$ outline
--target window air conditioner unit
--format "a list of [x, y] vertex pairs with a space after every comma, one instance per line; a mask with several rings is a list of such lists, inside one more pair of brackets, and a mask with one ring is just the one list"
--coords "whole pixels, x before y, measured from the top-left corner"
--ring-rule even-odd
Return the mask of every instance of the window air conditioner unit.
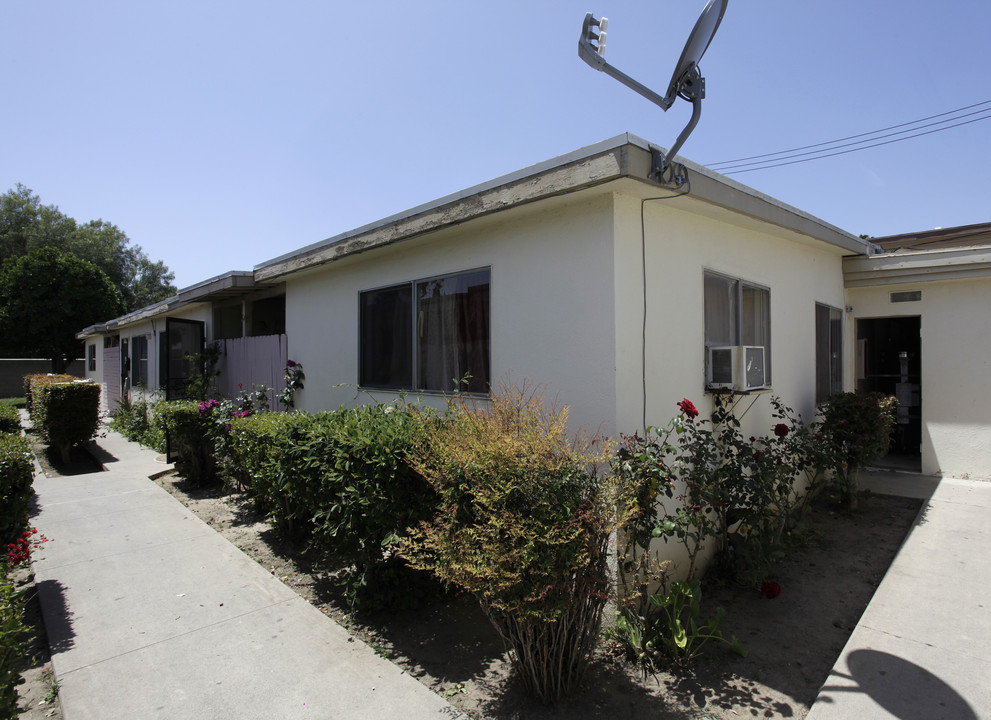
[[766, 387], [765, 347], [761, 346], [741, 346], [741, 352], [742, 360], [739, 364], [739, 376], [737, 384], [738, 390], [747, 391]]
[[737, 346], [717, 346], [708, 348], [707, 387], [715, 389], [733, 389], [735, 385]]

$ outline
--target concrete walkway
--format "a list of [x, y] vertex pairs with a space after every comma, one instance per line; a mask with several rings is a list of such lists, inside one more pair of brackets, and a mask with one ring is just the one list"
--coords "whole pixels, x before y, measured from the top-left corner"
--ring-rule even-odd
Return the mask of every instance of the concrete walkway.
[[98, 442], [107, 471], [69, 477], [35, 477], [38, 511], [31, 523], [52, 541], [34, 554], [33, 564], [65, 720], [210, 719], [449, 718], [461, 716], [455, 708], [341, 628], [197, 518], [148, 477], [167, 468], [154, 453], [111, 432]]
[[[991, 483], [945, 478], [940, 481], [915, 475], [875, 472], [862, 477], [862, 484], [876, 492], [926, 498], [925, 505], [819, 694], [806, 720], [968, 720], [991, 717]], [[851, 548], [851, 552], [870, 552], [870, 548]]]

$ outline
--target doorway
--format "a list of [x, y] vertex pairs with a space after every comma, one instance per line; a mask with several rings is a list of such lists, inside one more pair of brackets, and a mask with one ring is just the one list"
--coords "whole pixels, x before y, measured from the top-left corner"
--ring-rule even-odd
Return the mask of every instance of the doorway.
[[857, 319], [857, 390], [865, 392], [878, 392], [895, 396], [898, 400], [895, 425], [888, 454], [873, 464], [879, 467], [917, 472], [921, 472], [922, 419], [921, 356], [921, 316]]
[[162, 375], [164, 380], [166, 400], [186, 399], [190, 379], [202, 369], [196, 367], [190, 357], [203, 353], [205, 322], [174, 318], [166, 318], [166, 330], [161, 340]]

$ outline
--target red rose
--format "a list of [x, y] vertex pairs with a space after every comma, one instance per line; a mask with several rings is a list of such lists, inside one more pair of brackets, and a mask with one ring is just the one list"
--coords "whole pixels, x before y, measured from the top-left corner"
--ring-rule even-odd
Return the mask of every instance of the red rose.
[[775, 435], [780, 438], [786, 437], [789, 433], [789, 429], [787, 425], [783, 423], [780, 423], [775, 426], [774, 431]]
[[777, 598], [781, 593], [781, 587], [779, 583], [775, 581], [768, 581], [761, 584], [761, 593], [770, 599]]
[[680, 409], [689, 419], [693, 419], [699, 415], [699, 412], [692, 402], [686, 398], [676, 404]]

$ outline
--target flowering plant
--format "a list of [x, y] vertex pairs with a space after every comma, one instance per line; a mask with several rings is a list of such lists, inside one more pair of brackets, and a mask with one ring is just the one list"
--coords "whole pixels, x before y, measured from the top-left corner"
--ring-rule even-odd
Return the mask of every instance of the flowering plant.
[[686, 398], [677, 404], [684, 415], [690, 420], [694, 420], [699, 414], [699, 412], [694, 404]]
[[285, 388], [280, 394], [278, 398], [287, 408], [294, 408], [294, 396], [296, 391], [304, 388], [303, 382], [306, 378], [301, 364], [289, 359], [286, 364], [285, 375]]
[[14, 542], [8, 544], [6, 554], [8, 561], [9, 567], [12, 568], [28, 561], [30, 558], [32, 548], [40, 548], [43, 543], [49, 542], [49, 540], [45, 535], [41, 535], [37, 538], [37, 542], [32, 544], [33, 536], [38, 534], [37, 528], [32, 528], [23, 532], [20, 537], [16, 538]]
[[199, 415], [210, 415], [213, 409], [220, 406], [220, 402], [215, 399], [209, 399], [199, 403], [198, 409]]

